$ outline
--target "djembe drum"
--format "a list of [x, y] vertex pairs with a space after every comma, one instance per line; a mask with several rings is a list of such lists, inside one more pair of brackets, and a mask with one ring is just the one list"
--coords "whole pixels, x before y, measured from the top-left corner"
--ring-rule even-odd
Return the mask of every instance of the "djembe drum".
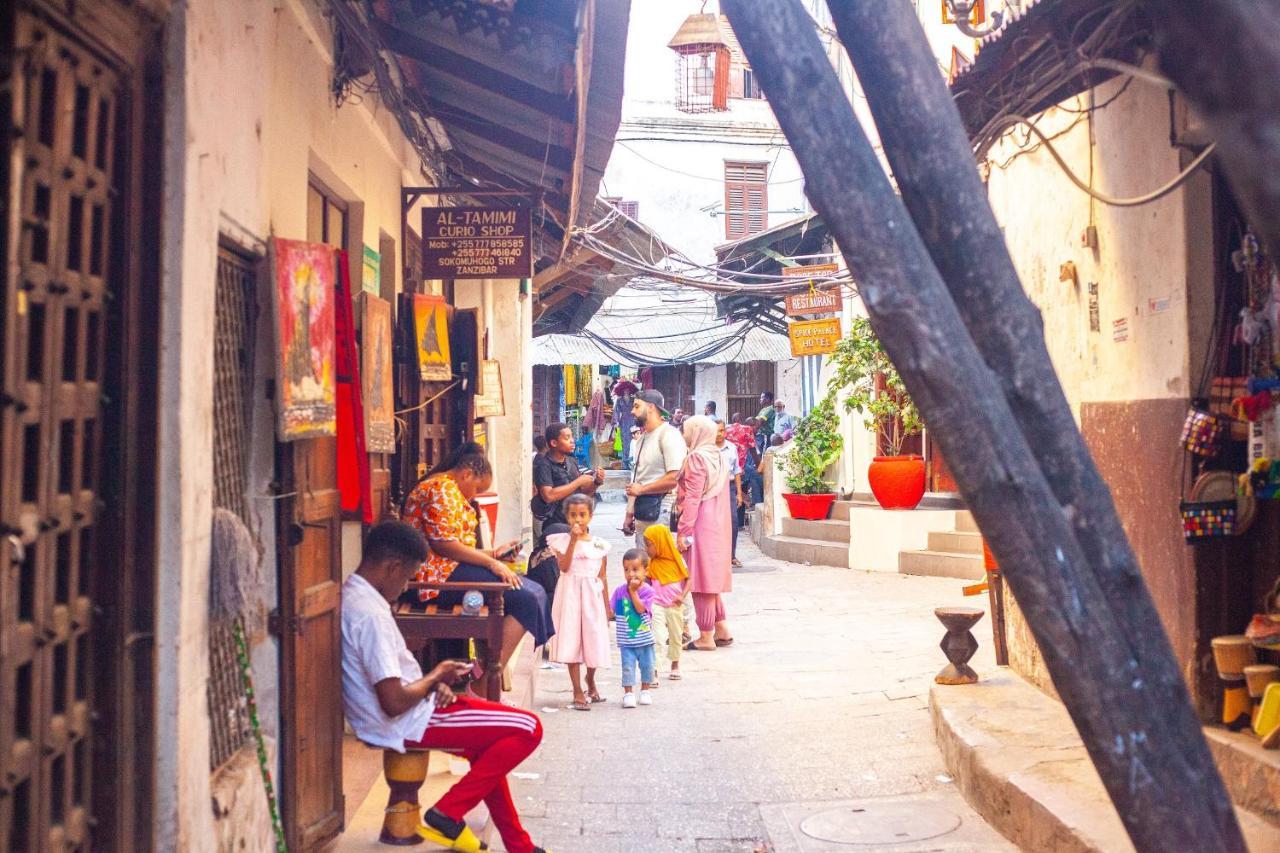
[[1219, 679], [1222, 683], [1224, 692], [1222, 720], [1224, 725], [1233, 730], [1238, 730], [1250, 724], [1251, 718], [1251, 706], [1245, 678], [1245, 669], [1256, 662], [1254, 648], [1250, 640], [1243, 635], [1230, 635], [1212, 638], [1211, 644]]
[[1251, 723], [1256, 729], [1261, 701], [1268, 685], [1273, 682], [1280, 681], [1280, 666], [1265, 663], [1245, 666], [1243, 670], [1248, 694], [1251, 701]]

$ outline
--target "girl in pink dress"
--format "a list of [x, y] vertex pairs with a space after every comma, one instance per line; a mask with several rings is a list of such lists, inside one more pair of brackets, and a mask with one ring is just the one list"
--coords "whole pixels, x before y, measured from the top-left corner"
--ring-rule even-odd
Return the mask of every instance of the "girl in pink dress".
[[727, 625], [722, 595], [732, 589], [730, 492], [728, 488], [729, 472], [716, 444], [717, 424], [708, 417], [697, 416], [688, 419], [683, 426], [683, 434], [690, 451], [677, 478], [678, 535], [677, 544], [689, 568], [691, 589], [698, 627], [701, 633], [693, 648], [710, 651], [734, 641]]
[[[610, 655], [606, 571], [606, 557], [610, 546], [605, 540], [590, 535], [589, 526], [593, 513], [593, 500], [584, 494], [575, 494], [565, 500], [564, 509], [570, 532], [547, 535], [547, 544], [556, 555], [561, 575], [557, 584], [552, 609], [552, 616], [556, 631], [551, 643], [550, 659], [568, 665], [573, 691], [573, 710], [589, 711], [592, 704], [604, 701], [595, 684], [595, 669], [607, 666]], [[584, 664], [587, 668], [585, 692], [581, 680], [581, 668]]]

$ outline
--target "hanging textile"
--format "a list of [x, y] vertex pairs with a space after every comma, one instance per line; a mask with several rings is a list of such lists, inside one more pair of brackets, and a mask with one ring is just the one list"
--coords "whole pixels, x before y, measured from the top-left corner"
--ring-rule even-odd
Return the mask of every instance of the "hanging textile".
[[583, 422], [584, 427], [589, 430], [598, 431], [603, 429], [610, 424], [604, 413], [604, 392], [596, 391], [592, 396], [588, 410]]
[[593, 388], [593, 373], [591, 365], [579, 365], [576, 370], [577, 382], [577, 387], [576, 396], [578, 405], [586, 406], [591, 399]]
[[575, 365], [563, 365], [563, 393], [565, 405], [570, 406], [577, 404], [577, 392], [576, 369]]
[[621, 366], [616, 364], [608, 367], [607, 374], [614, 379], [620, 379], [621, 375]]
[[359, 514], [365, 523], [373, 523], [369, 460], [366, 447], [365, 428], [359, 364], [357, 354], [347, 258], [347, 252], [341, 251], [336, 253], [338, 263], [337, 300], [335, 308], [335, 358], [337, 434], [337, 469], [341, 508], [344, 514]]

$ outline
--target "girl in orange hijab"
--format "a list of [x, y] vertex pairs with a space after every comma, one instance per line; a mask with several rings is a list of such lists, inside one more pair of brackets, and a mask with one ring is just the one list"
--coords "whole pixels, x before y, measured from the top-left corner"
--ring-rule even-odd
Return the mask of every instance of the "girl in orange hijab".
[[655, 639], [659, 648], [665, 645], [670, 663], [670, 680], [680, 680], [679, 662], [683, 645], [684, 607], [687, 591], [689, 573], [669, 528], [662, 524], [653, 524], [644, 531], [645, 548], [649, 556], [648, 574], [654, 591], [652, 622]]

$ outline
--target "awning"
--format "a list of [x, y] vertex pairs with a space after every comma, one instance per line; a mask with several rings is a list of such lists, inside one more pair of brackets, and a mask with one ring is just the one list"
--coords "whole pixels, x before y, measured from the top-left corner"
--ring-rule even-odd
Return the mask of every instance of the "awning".
[[374, 0], [369, 24], [382, 49], [395, 55], [410, 108], [425, 121], [452, 175], [437, 176], [453, 185], [524, 190], [542, 194], [542, 210], [535, 214], [537, 269], [559, 262], [566, 250], [568, 229], [589, 222], [620, 119], [629, 0]]
[[1135, 65], [1150, 46], [1150, 24], [1141, 8], [1130, 0], [1033, 0], [1011, 11], [1009, 23], [980, 42], [980, 48], [972, 63], [957, 73], [950, 88], [970, 138], [978, 145], [988, 141], [989, 131], [1002, 117], [1013, 114], [1031, 117], [1117, 75], [1115, 71], [1089, 64], [1092, 59], [1114, 59]]
[[[782, 259], [803, 258], [797, 262], [805, 265], [827, 263], [836, 259], [826, 257], [804, 258], [809, 255], [824, 255], [834, 251], [832, 238], [823, 220], [816, 214], [810, 214], [781, 224], [762, 232], [716, 247], [717, 258], [726, 278], [752, 282], [759, 281], [746, 275], [736, 276], [732, 271], [758, 274], [779, 275], [785, 265]], [[716, 298], [721, 315], [731, 320], [753, 321], [777, 333], [785, 334], [787, 323], [780, 299], [746, 294], [731, 294]]]

